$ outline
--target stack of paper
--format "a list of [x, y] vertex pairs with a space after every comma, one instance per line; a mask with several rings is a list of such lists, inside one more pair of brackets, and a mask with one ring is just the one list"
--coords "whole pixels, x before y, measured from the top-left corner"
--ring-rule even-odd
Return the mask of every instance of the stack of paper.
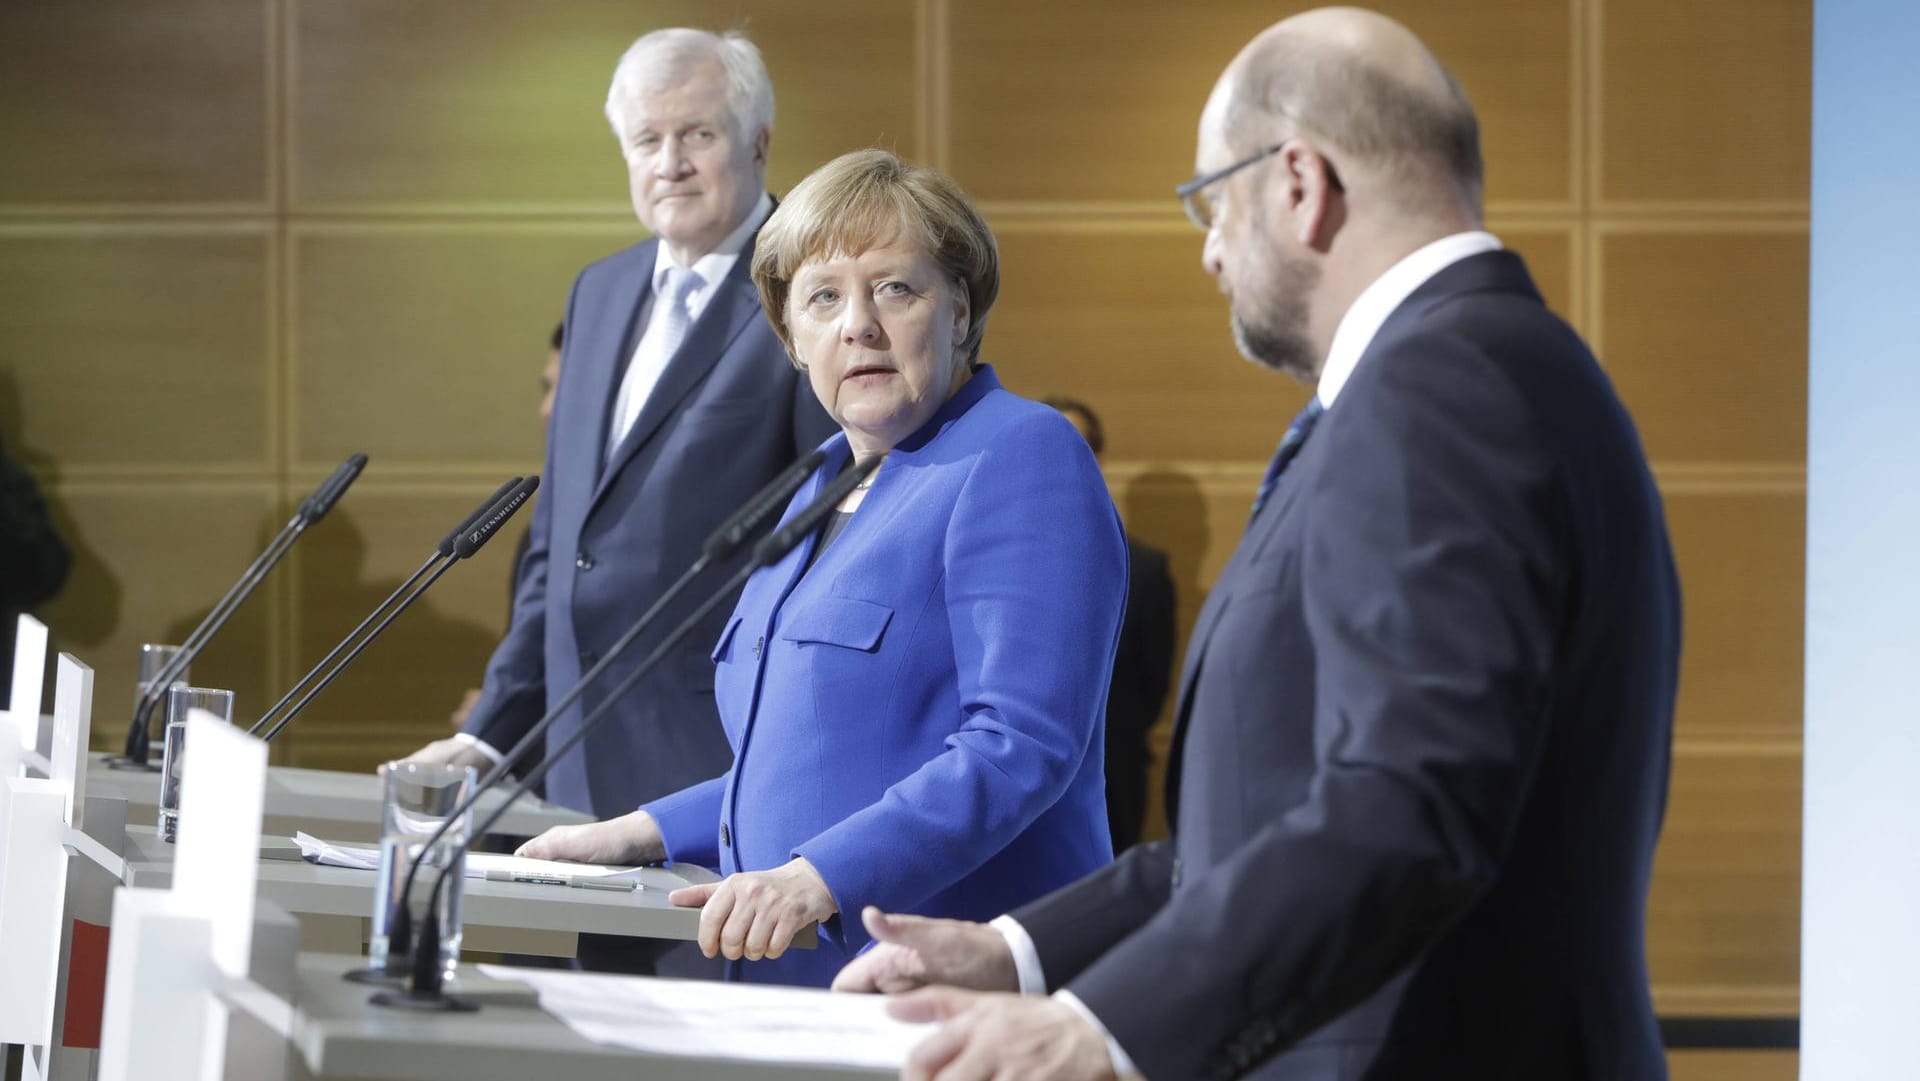
[[604, 975], [483, 965], [480, 969], [492, 978], [523, 981], [538, 992], [541, 1008], [587, 1039], [604, 1044], [671, 1056], [863, 1068], [898, 1073], [912, 1049], [938, 1026], [900, 1022], [887, 1015], [885, 998], [806, 989]]
[[[505, 854], [469, 851], [465, 863], [465, 877], [484, 878], [490, 870], [525, 875], [543, 875], [574, 879], [595, 878], [640, 880], [644, 874], [648, 879], [642, 888], [675, 888], [688, 882], [660, 868], [626, 867], [532, 859]], [[294, 838], [304, 858], [317, 864], [375, 871], [380, 863], [378, 847], [329, 842], [299, 831]], [[662, 874], [673, 880], [665, 883], [652, 881]]]

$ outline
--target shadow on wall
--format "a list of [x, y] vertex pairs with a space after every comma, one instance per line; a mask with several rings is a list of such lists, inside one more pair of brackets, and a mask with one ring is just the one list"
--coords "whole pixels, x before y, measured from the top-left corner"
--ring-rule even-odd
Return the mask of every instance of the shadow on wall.
[[[476, 683], [498, 638], [494, 629], [444, 613], [430, 592], [405, 610], [275, 741], [277, 763], [341, 769], [366, 769], [445, 734], [447, 715], [459, 704], [464, 688]], [[236, 723], [249, 727], [402, 583], [405, 575], [373, 575], [367, 570], [369, 543], [359, 516], [342, 504], [305, 534], [279, 572], [290, 576], [297, 618], [281, 622], [298, 628], [291, 665], [277, 682], [244, 700], [236, 693]], [[193, 673], [196, 684], [233, 687], [266, 670], [265, 644], [231, 625], [208, 649]], [[204, 608], [173, 623], [168, 632], [177, 642], [207, 614]], [[271, 514], [261, 521], [257, 541], [262, 548], [285, 520]], [[264, 612], [263, 598], [257, 593], [246, 608]], [[457, 564], [447, 578], [473, 572]]]
[[61, 471], [56, 460], [20, 440], [25, 427], [19, 394], [11, 368], [0, 368], [0, 433], [7, 435], [7, 452], [30, 471], [37, 480], [53, 526], [69, 550], [71, 561], [65, 584], [55, 599], [42, 606], [39, 615], [50, 627], [49, 664], [60, 651], [80, 652], [75, 646], [92, 646], [105, 641], [119, 623], [122, 586], [81, 532], [60, 491]]
[[1177, 609], [1174, 660], [1166, 704], [1149, 740], [1154, 756], [1149, 768], [1147, 817], [1141, 840], [1150, 840], [1167, 835], [1163, 802], [1165, 748], [1170, 737], [1171, 715], [1179, 693], [1179, 679], [1188, 639], [1205, 595], [1201, 570], [1211, 542], [1207, 499], [1199, 482], [1189, 474], [1153, 466], [1126, 482], [1119, 501], [1131, 538], [1164, 551], [1175, 590]]

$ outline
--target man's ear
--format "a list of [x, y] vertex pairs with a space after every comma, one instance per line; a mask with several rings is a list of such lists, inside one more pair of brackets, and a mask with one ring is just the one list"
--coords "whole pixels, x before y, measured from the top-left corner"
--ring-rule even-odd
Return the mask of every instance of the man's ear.
[[754, 141], [754, 163], [763, 168], [767, 165], [771, 136], [771, 129], [763, 127], [758, 132]]
[[1339, 219], [1337, 201], [1343, 197], [1344, 190], [1331, 162], [1316, 147], [1296, 137], [1287, 141], [1279, 152], [1279, 169], [1282, 174], [1286, 197], [1286, 208], [1297, 242], [1307, 248], [1324, 251], [1331, 242], [1330, 228]]

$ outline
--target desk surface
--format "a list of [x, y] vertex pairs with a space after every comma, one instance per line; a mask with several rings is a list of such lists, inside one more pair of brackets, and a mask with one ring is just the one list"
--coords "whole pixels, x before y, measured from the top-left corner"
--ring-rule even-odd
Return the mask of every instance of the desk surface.
[[[869, 1081], [890, 1075], [866, 1070], [774, 1065], [660, 1056], [591, 1043], [533, 1004], [488, 1004], [474, 1013], [430, 1014], [389, 1010], [369, 1004], [369, 987], [344, 981], [340, 974], [362, 962], [356, 957], [305, 954], [299, 960], [296, 1046], [315, 1078], [367, 1081], [429, 1081], [456, 1076], [466, 1081], [520, 1081], [527, 1078], [565, 1078], [569, 1081], [627, 1081], [638, 1076], [654, 1081], [711, 1081], [722, 1077], [764, 1081]], [[480, 975], [468, 966], [461, 966], [463, 980]]]
[[[263, 817], [284, 822], [295, 822], [315, 833], [329, 833], [328, 826], [335, 823], [357, 826], [362, 837], [378, 829], [384, 784], [375, 774], [278, 766], [269, 768], [264, 794]], [[111, 769], [105, 765], [106, 755], [89, 756], [86, 792], [123, 798], [129, 803], [129, 821], [151, 820], [157, 807], [159, 784], [158, 772]], [[588, 822], [591, 816], [528, 796], [518, 799], [494, 828], [495, 832], [510, 835], [533, 836], [552, 826]], [[504, 795], [496, 789], [483, 793], [476, 807], [476, 819], [497, 809]]]
[[[628, 893], [466, 878], [463, 917], [465, 927], [497, 927], [539, 931], [590, 932], [631, 937], [688, 940], [697, 938], [699, 909], [674, 907], [666, 900], [671, 890], [685, 884], [715, 881], [713, 873], [693, 865], [677, 864], [642, 870], [642, 888]], [[257, 894], [296, 915], [370, 917], [377, 878], [375, 871], [316, 865], [297, 859], [262, 859], [259, 864]], [[170, 885], [175, 846], [162, 841], [153, 827], [130, 827], [127, 832], [127, 885], [162, 889]], [[810, 946], [817, 941], [811, 927], [795, 940]], [[266, 839], [266, 844], [291, 844], [283, 839]]]

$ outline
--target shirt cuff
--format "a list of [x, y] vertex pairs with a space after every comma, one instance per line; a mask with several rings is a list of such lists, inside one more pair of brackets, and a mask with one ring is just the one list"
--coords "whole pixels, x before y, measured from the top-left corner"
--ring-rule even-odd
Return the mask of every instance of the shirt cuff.
[[484, 755], [494, 765], [499, 765], [504, 757], [503, 753], [489, 744], [466, 732], [458, 732], [452, 737], [455, 741], [474, 748]]
[[1037, 995], [1046, 994], [1045, 978], [1038, 953], [1029, 934], [1019, 922], [1009, 915], [1002, 915], [990, 921], [989, 926], [1001, 935], [1013, 957], [1021, 994]]
[[1144, 1081], [1143, 1077], [1131, 1059], [1094, 1013], [1073, 993], [1064, 989], [1054, 993], [1051, 998], [1066, 1005], [1090, 1024], [1105, 1040], [1114, 1076], [1122, 1081]]

